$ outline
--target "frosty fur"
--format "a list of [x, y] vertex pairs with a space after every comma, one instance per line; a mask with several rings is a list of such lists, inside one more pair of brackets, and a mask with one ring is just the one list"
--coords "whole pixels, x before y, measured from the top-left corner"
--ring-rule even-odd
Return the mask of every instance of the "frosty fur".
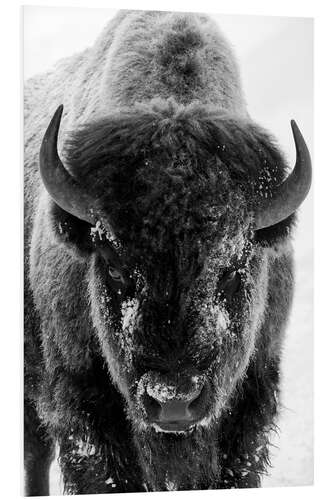
[[[107, 26], [93, 47], [59, 63], [53, 71], [27, 81], [25, 91], [25, 458], [28, 494], [48, 494], [48, 467], [54, 455], [54, 442], [58, 439], [65, 486], [67, 493], [95, 493], [176, 489], [256, 487], [269, 462], [268, 449], [270, 431], [274, 430], [278, 405], [281, 346], [292, 298], [293, 268], [290, 239], [294, 215], [273, 227], [254, 232], [252, 228], [252, 206], [285, 177], [286, 163], [271, 137], [253, 122], [247, 114], [234, 55], [212, 21], [204, 15], [121, 11]], [[123, 263], [143, 269], [150, 292], [145, 306], [139, 303], [137, 317], [146, 325], [141, 334], [129, 329], [113, 338], [120, 321], [121, 308], [117, 293], [107, 280], [99, 242], [91, 237], [91, 226], [64, 212], [51, 201], [39, 179], [38, 158], [41, 141], [55, 107], [63, 102], [65, 111], [58, 145], [66, 166], [81, 184], [104, 201], [101, 216], [108, 232], [121, 242], [119, 253]], [[164, 435], [142, 425], [139, 405], [135, 404], [136, 382], [148, 370], [173, 371], [175, 360], [209, 373], [211, 392], [210, 420], [188, 435]], [[216, 273], [222, 264], [226, 268], [236, 264], [244, 269], [243, 297], [228, 310], [229, 334], [224, 338], [215, 326], [217, 313], [213, 307], [208, 315], [201, 313], [216, 284]], [[166, 327], [164, 305], [156, 299], [168, 290], [172, 298], [168, 313], [173, 320], [172, 328]], [[180, 318], [180, 306], [194, 313]], [[203, 275], [202, 266], [209, 261], [211, 272]], [[204, 297], [197, 296], [200, 289], [205, 291]]]

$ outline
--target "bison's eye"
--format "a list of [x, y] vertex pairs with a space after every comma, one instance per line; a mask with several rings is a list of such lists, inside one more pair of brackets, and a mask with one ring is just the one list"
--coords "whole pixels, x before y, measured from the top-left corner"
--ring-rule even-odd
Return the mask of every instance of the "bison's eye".
[[239, 289], [241, 282], [240, 274], [237, 271], [233, 270], [231, 271], [227, 271], [223, 273], [220, 277], [218, 281], [217, 288], [217, 293], [222, 294], [228, 298], [231, 298], [233, 294], [235, 294]]
[[123, 282], [124, 280], [122, 275], [120, 271], [113, 267], [109, 266], [108, 271], [109, 274], [113, 280], [119, 282]]

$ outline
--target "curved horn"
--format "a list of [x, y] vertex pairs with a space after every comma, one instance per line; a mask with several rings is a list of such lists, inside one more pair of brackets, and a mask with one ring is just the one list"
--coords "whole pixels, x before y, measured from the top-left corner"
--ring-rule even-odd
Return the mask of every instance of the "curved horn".
[[61, 104], [57, 109], [45, 133], [40, 150], [40, 172], [44, 186], [56, 204], [67, 212], [82, 220], [95, 224], [96, 220], [93, 216], [93, 210], [94, 202], [82, 189], [77, 182], [69, 173], [65, 168], [58, 155], [57, 146], [58, 135], [63, 108]]
[[260, 229], [271, 226], [285, 219], [297, 210], [306, 197], [311, 185], [312, 171], [310, 154], [304, 139], [295, 121], [291, 119], [291, 124], [296, 150], [296, 161], [295, 166], [292, 172], [274, 192], [271, 198], [264, 199], [259, 208], [255, 216], [255, 228]]

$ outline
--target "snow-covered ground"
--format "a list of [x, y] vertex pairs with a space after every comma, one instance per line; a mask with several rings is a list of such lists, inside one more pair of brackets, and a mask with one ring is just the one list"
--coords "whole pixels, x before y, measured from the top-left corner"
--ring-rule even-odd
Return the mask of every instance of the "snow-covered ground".
[[[295, 157], [294, 148], [289, 122], [291, 118], [295, 118], [301, 129], [311, 152], [313, 133], [313, 25], [311, 19], [246, 16], [233, 16], [213, 15], [227, 37], [231, 41], [239, 60], [244, 87], [251, 117], [271, 131], [278, 140], [292, 167]], [[279, 422], [280, 434], [273, 439], [271, 474], [262, 481], [264, 486], [291, 486], [312, 484], [313, 480], [313, 258], [313, 212], [312, 195], [310, 195], [300, 210], [298, 228], [295, 236], [296, 286], [294, 303], [286, 338], [282, 368], [282, 388], [283, 408]], [[25, 78], [49, 68], [57, 59], [82, 49], [91, 44], [103, 26], [114, 13], [105, 9], [75, 9], [27, 7], [24, 14]], [[59, 470], [54, 462], [51, 473], [51, 494], [61, 494]]]

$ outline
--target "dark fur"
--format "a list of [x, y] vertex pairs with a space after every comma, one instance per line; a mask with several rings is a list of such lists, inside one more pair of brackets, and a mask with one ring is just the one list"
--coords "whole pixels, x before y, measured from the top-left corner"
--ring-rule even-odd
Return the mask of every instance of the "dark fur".
[[[75, 179], [99, 201], [99, 216], [113, 243], [104, 235], [92, 237], [92, 226], [63, 211], [46, 195], [38, 174], [38, 151], [47, 120], [42, 112], [38, 128], [33, 114], [26, 133], [25, 279], [26, 443], [27, 494], [46, 493], [48, 468], [57, 439], [60, 446], [60, 461], [67, 493], [91, 493], [178, 489], [257, 487], [268, 464], [269, 432], [274, 431], [278, 405], [280, 351], [292, 297], [293, 265], [290, 238], [295, 219], [294, 215], [273, 227], [253, 232], [253, 208], [286, 176], [286, 164], [273, 139], [247, 117], [238, 79], [238, 70], [228, 46], [205, 16], [153, 13], [120, 13], [90, 52], [91, 57], [76, 56], [75, 60], [64, 63], [59, 78], [69, 85], [73, 65], [77, 67], [75, 101], [67, 101], [69, 111], [63, 122], [74, 131], [60, 142], [64, 163]], [[209, 411], [212, 420], [187, 435], [168, 435], [143, 426], [142, 409], [136, 399], [140, 378], [150, 370], [168, 375], [194, 369], [205, 374], [210, 388]], [[228, 306], [230, 325], [227, 334], [219, 335], [208, 312], [205, 316], [201, 311], [216, 284], [219, 272], [233, 267], [245, 271], [240, 292]], [[141, 324], [127, 334], [121, 334], [121, 302], [137, 296]], [[124, 271], [126, 285], [116, 286], [108, 277], [108, 258]], [[128, 276], [135, 268], [144, 279], [146, 287]], [[111, 55], [107, 52], [118, 35], [118, 53]], [[46, 91], [41, 109], [54, 104]], [[59, 97], [64, 103], [70, 94], [64, 86]], [[46, 84], [53, 90], [57, 76], [52, 77]], [[33, 82], [31, 93], [44, 84]], [[220, 409], [222, 388], [227, 395]]]
[[[145, 203], [150, 206], [154, 201], [155, 191], [149, 192], [147, 187], [156, 182], [156, 172], [146, 167], [163, 151], [164, 157], [159, 158], [165, 174], [169, 164], [171, 172], [182, 155], [211, 162], [211, 155], [217, 160], [215, 168], [228, 172], [233, 183], [244, 191], [248, 204], [248, 210], [252, 209], [253, 204], [260, 203], [260, 197], [257, 192], [259, 180], [266, 184], [266, 189], [271, 190], [282, 181], [286, 173], [285, 162], [271, 137], [262, 129], [248, 120], [237, 120], [229, 114], [197, 103], [185, 107], [177, 105], [173, 98], [166, 101], [157, 99], [148, 104], [142, 104], [89, 124], [74, 132], [66, 142], [65, 148], [66, 161], [72, 174], [77, 178], [84, 188], [89, 189], [98, 197], [108, 197], [111, 201], [105, 200], [105, 210], [112, 215], [113, 221], [118, 219], [117, 211], [124, 211], [124, 203], [136, 204], [133, 197], [142, 176], [146, 185]], [[276, 225], [256, 232], [256, 241], [263, 245], [269, 246], [284, 240], [290, 234], [295, 216], [293, 215]], [[158, 186], [167, 205], [165, 195], [167, 190], [162, 178], [158, 178]], [[268, 183], [266, 178], [268, 165], [268, 172], [276, 174], [274, 180]], [[121, 237], [128, 237], [128, 221], [122, 223], [127, 233]], [[74, 224], [71, 233], [77, 244], [79, 236], [75, 238], [75, 229]], [[200, 167], [205, 172], [207, 165], [203, 163]], [[203, 186], [197, 184], [198, 193]], [[142, 218], [145, 213], [140, 213], [137, 217]], [[86, 233], [80, 228], [79, 235]], [[271, 168], [275, 164], [275, 172]]]

